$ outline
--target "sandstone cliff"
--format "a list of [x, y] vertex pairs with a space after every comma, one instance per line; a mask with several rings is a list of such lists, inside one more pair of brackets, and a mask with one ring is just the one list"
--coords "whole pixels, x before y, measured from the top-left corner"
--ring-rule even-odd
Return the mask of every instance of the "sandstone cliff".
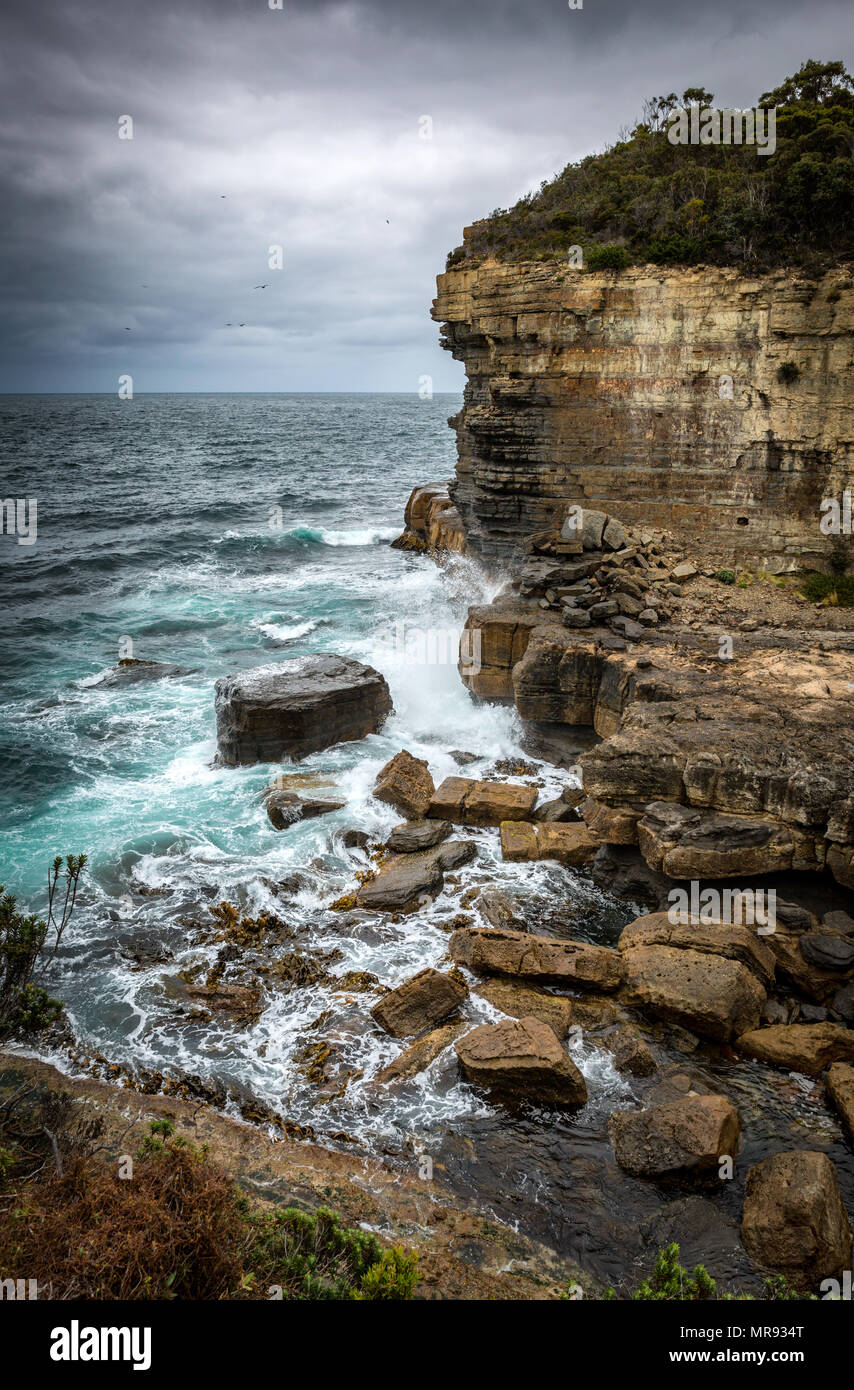
[[752, 279], [730, 269], [637, 267], [620, 272], [583, 273], [559, 263], [485, 264], [440, 274], [432, 316], [443, 325], [443, 343], [465, 366], [468, 379], [463, 409], [453, 422], [458, 438], [457, 477], [450, 490], [466, 531], [468, 548], [486, 557], [513, 558], [529, 535], [562, 520], [571, 502], [616, 512], [624, 521], [662, 526], [723, 560], [740, 560], [778, 572], [799, 567], [826, 568], [833, 540], [820, 532], [820, 501], [854, 485], [854, 279], [845, 271], [832, 271], [817, 281], [778, 272]]

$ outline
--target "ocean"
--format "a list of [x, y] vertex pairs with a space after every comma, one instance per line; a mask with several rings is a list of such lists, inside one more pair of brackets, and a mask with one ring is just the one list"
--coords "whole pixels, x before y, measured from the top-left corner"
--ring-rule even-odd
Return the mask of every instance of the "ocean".
[[[502, 582], [459, 556], [444, 563], [391, 548], [413, 486], [453, 476], [455, 438], [445, 422], [461, 405], [454, 395], [139, 395], [129, 402], [106, 396], [0, 396], [3, 498], [38, 500], [36, 543], [1, 535], [0, 881], [33, 910], [44, 910], [46, 867], [55, 854], [86, 852], [89, 858], [76, 911], [47, 983], [64, 1002], [82, 1054], [121, 1066], [195, 1077], [226, 1094], [230, 1111], [258, 1102], [334, 1144], [338, 1137], [403, 1164], [429, 1153], [457, 1189], [607, 1276], [621, 1272], [642, 1218], [660, 1205], [653, 1187], [626, 1180], [613, 1163], [604, 1128], [612, 1110], [635, 1104], [630, 1080], [617, 1074], [608, 1054], [576, 1033], [567, 1045], [587, 1079], [590, 1101], [578, 1114], [499, 1109], [460, 1078], [452, 1048], [411, 1081], [384, 1092], [372, 1079], [401, 1049], [368, 1016], [375, 995], [336, 987], [335, 977], [363, 970], [392, 987], [427, 965], [446, 965], [448, 933], [468, 888], [513, 886], [541, 902], [545, 928], [611, 944], [636, 912], [577, 873], [546, 864], [503, 865], [494, 832], [477, 832], [479, 855], [429, 908], [399, 920], [329, 910], [369, 861], [343, 845], [342, 832], [358, 828], [381, 840], [401, 816], [370, 796], [378, 769], [401, 748], [428, 760], [436, 782], [459, 771], [453, 750], [475, 756], [464, 775], [495, 775], [495, 762], [525, 760], [524, 779], [555, 796], [568, 775], [533, 755], [513, 709], [473, 702], [456, 673], [456, 639], [469, 604], [489, 601]], [[227, 673], [327, 650], [376, 665], [389, 681], [395, 711], [379, 734], [314, 755], [297, 766], [216, 767], [213, 683]], [[276, 913], [289, 935], [266, 949], [261, 1015], [241, 1027], [226, 1013], [206, 1015], [185, 991], [218, 961], [209, 910], [224, 901], [251, 915]], [[347, 803], [333, 814], [276, 832], [265, 815], [263, 789], [281, 771], [299, 772], [311, 788]], [[295, 949], [324, 964], [320, 982], [298, 986], [276, 978], [276, 963]], [[161, 679], [112, 684], [111, 671], [125, 654], [178, 668]], [[472, 1025], [500, 1015], [474, 993], [463, 1009]], [[786, 1106], [764, 1098], [770, 1126], [788, 1124]], [[73, 1071], [69, 1054], [58, 1049], [48, 1058]], [[327, 1079], [310, 1073], [321, 1051]]]

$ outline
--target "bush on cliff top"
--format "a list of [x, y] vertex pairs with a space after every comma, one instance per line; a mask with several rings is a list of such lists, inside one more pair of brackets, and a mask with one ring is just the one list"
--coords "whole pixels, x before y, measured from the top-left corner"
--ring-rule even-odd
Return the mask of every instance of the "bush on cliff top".
[[650, 99], [635, 130], [601, 154], [587, 156], [508, 208], [474, 224], [469, 238], [448, 257], [448, 267], [493, 256], [501, 260], [547, 260], [564, 257], [571, 246], [582, 246], [586, 268], [617, 268], [630, 263], [735, 265], [756, 271], [794, 264], [813, 274], [854, 255], [854, 81], [841, 62], [819, 63], [811, 59], [792, 77], [758, 99], [761, 108], [777, 107], [775, 153], [758, 156], [755, 146], [670, 144], [667, 137], [668, 113], [696, 102], [712, 106], [713, 96], [698, 87]]
[[46, 1177], [15, 1167], [0, 1182], [0, 1279], [37, 1279], [41, 1297], [140, 1300], [163, 1299], [410, 1300], [417, 1277], [416, 1257], [399, 1248], [383, 1249], [370, 1233], [342, 1225], [334, 1212], [323, 1207], [310, 1214], [291, 1208], [269, 1212], [253, 1211], [223, 1170], [206, 1153], [174, 1135], [170, 1121], [156, 1121], [134, 1159], [132, 1173], [120, 1176], [117, 1163], [79, 1154]]

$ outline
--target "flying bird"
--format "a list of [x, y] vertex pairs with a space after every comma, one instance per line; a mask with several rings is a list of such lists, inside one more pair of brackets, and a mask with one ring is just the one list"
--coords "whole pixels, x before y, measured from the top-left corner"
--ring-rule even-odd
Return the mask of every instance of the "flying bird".
[[257, 289], [264, 289], [268, 287], [267, 283], [263, 284], [259, 284], [252, 288]]

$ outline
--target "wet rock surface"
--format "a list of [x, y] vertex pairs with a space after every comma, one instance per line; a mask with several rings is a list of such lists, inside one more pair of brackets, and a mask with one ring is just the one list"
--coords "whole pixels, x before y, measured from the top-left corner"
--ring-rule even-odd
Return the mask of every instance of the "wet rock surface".
[[691, 1096], [632, 1113], [619, 1113], [612, 1117], [609, 1130], [617, 1161], [626, 1171], [638, 1176], [659, 1177], [717, 1172], [723, 1157], [733, 1158], [737, 1149], [740, 1131], [738, 1112], [729, 1100], [720, 1095]]
[[419, 972], [414, 976], [386, 994], [371, 1010], [371, 1016], [387, 1032], [396, 1037], [410, 1036], [434, 1027], [448, 1019], [468, 996], [468, 989], [464, 982], [452, 975], [429, 968]]

